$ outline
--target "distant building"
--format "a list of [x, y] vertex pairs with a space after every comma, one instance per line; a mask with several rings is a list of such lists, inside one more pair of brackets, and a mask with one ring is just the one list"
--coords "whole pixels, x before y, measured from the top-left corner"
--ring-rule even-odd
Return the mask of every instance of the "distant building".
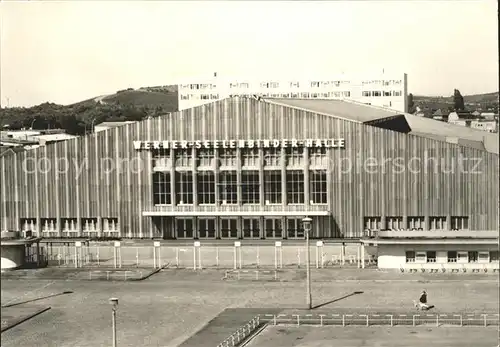
[[495, 114], [491, 114], [487, 113], [482, 113], [478, 115], [478, 112], [471, 113], [466, 111], [451, 112], [448, 117], [448, 123], [459, 125], [472, 128], [478, 130], [486, 131], [491, 132], [498, 132], [498, 120], [495, 120]]
[[439, 109], [432, 114], [432, 118], [436, 120], [446, 121], [448, 120], [449, 112], [445, 110]]
[[213, 77], [187, 80], [178, 86], [178, 102], [179, 110], [184, 110], [233, 96], [251, 96], [255, 95], [263, 98], [304, 99], [326, 99], [349, 100], [355, 101], [370, 105], [388, 108], [401, 112], [407, 112], [407, 74], [390, 74], [378, 74], [357, 76], [340, 74], [336, 76], [307, 77], [303, 78], [231, 78], [218, 77], [215, 73]]
[[134, 121], [120, 121], [118, 122], [104, 122], [99, 124], [94, 127], [94, 132], [98, 132], [121, 126], [128, 124], [131, 124], [136, 122]]
[[470, 127], [474, 129], [491, 132], [498, 132], [498, 121], [494, 120], [478, 119], [479, 120], [474, 120], [470, 122]]
[[65, 130], [61, 129], [27, 130], [23, 129], [21, 130], [6, 130], [0, 132], [0, 145], [4, 147], [21, 147], [25, 149], [31, 149], [51, 143], [68, 140], [77, 137], [65, 133]]

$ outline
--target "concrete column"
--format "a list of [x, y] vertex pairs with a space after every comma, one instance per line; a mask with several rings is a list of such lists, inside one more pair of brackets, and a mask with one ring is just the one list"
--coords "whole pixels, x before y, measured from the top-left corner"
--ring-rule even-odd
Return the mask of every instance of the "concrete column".
[[214, 159], [212, 165], [214, 172], [214, 182], [215, 188], [214, 186], [215, 198], [215, 202], [216, 210], [220, 209], [221, 200], [220, 202], [220, 184], [219, 186], [220, 178], [220, 172], [219, 168], [220, 164], [219, 155], [219, 150], [215, 148]]
[[283, 209], [284, 211], [287, 204], [287, 196], [286, 175], [286, 150], [285, 148], [281, 148], [281, 156], [280, 160], [281, 164], [281, 182], [282, 202]]
[[192, 217], [193, 229], [193, 238], [195, 239], [199, 239], [199, 231], [198, 218], [196, 217]]
[[242, 155], [241, 150], [239, 147], [236, 149], [237, 161], [237, 168], [236, 172], [237, 176], [237, 206], [242, 206]]
[[303, 157], [304, 159], [303, 171], [304, 173], [304, 204], [307, 211], [308, 209], [310, 204], [310, 200], [309, 171], [309, 149], [308, 147], [304, 147]]
[[197, 165], [196, 158], [197, 152], [195, 148], [192, 148], [192, 171], [191, 169], [193, 176], [193, 210], [197, 210], [198, 204], [198, 200], [197, 181], [198, 181], [197, 174]]
[[265, 206], [265, 198], [264, 193], [265, 195], [264, 186], [264, 151], [263, 147], [258, 149], [259, 155], [259, 162], [258, 160], [259, 168], [259, 188], [260, 204], [262, 208]]
[[175, 172], [176, 174], [175, 167], [175, 151], [172, 147], [170, 150], [171, 165], [170, 170], [170, 182], [171, 198], [171, 202], [172, 206], [176, 206], [176, 187], [175, 182], [176, 184], [175, 177]]

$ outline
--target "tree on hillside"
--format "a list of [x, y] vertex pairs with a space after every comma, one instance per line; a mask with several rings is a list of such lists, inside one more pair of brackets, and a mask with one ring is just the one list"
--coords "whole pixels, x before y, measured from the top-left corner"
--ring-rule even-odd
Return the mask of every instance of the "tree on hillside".
[[453, 102], [454, 100], [454, 110], [456, 111], [465, 110], [464, 99], [463, 97], [458, 89], [454, 89]]
[[414, 106], [415, 106], [414, 102], [414, 98], [412, 93], [408, 94], [408, 112], [411, 113], [414, 111]]

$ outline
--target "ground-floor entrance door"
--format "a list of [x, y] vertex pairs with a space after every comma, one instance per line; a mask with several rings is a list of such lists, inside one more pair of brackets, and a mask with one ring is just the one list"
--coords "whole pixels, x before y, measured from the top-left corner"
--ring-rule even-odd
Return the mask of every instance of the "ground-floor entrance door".
[[209, 239], [215, 239], [216, 235], [216, 222], [215, 218], [199, 218], [198, 220], [198, 224], [199, 238], [202, 239], [202, 238]]
[[296, 218], [288, 218], [286, 219], [287, 225], [287, 238], [292, 239], [303, 239], [305, 236], [304, 231], [301, 220]]
[[280, 218], [271, 218], [267, 219], [266, 217], [265, 222], [265, 234], [266, 238], [283, 238], [283, 234], [282, 219]]
[[176, 237], [179, 238], [188, 238], [192, 239], [194, 236], [193, 219], [191, 218], [176, 218], [175, 224], [176, 228]]
[[248, 239], [259, 239], [260, 237], [260, 222], [259, 218], [243, 218], [242, 225], [243, 223], [243, 238]]
[[220, 221], [220, 234], [221, 238], [225, 239], [226, 238], [237, 238], [238, 234], [238, 228], [237, 221], [239, 221], [235, 218], [221, 218]]

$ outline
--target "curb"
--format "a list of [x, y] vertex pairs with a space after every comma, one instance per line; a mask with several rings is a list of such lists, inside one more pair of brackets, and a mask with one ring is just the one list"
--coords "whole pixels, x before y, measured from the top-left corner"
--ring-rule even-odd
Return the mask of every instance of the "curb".
[[51, 307], [48, 307], [41, 309], [30, 315], [24, 317], [1, 329], [1, 333], [2, 333], [22, 323], [51, 309]]

